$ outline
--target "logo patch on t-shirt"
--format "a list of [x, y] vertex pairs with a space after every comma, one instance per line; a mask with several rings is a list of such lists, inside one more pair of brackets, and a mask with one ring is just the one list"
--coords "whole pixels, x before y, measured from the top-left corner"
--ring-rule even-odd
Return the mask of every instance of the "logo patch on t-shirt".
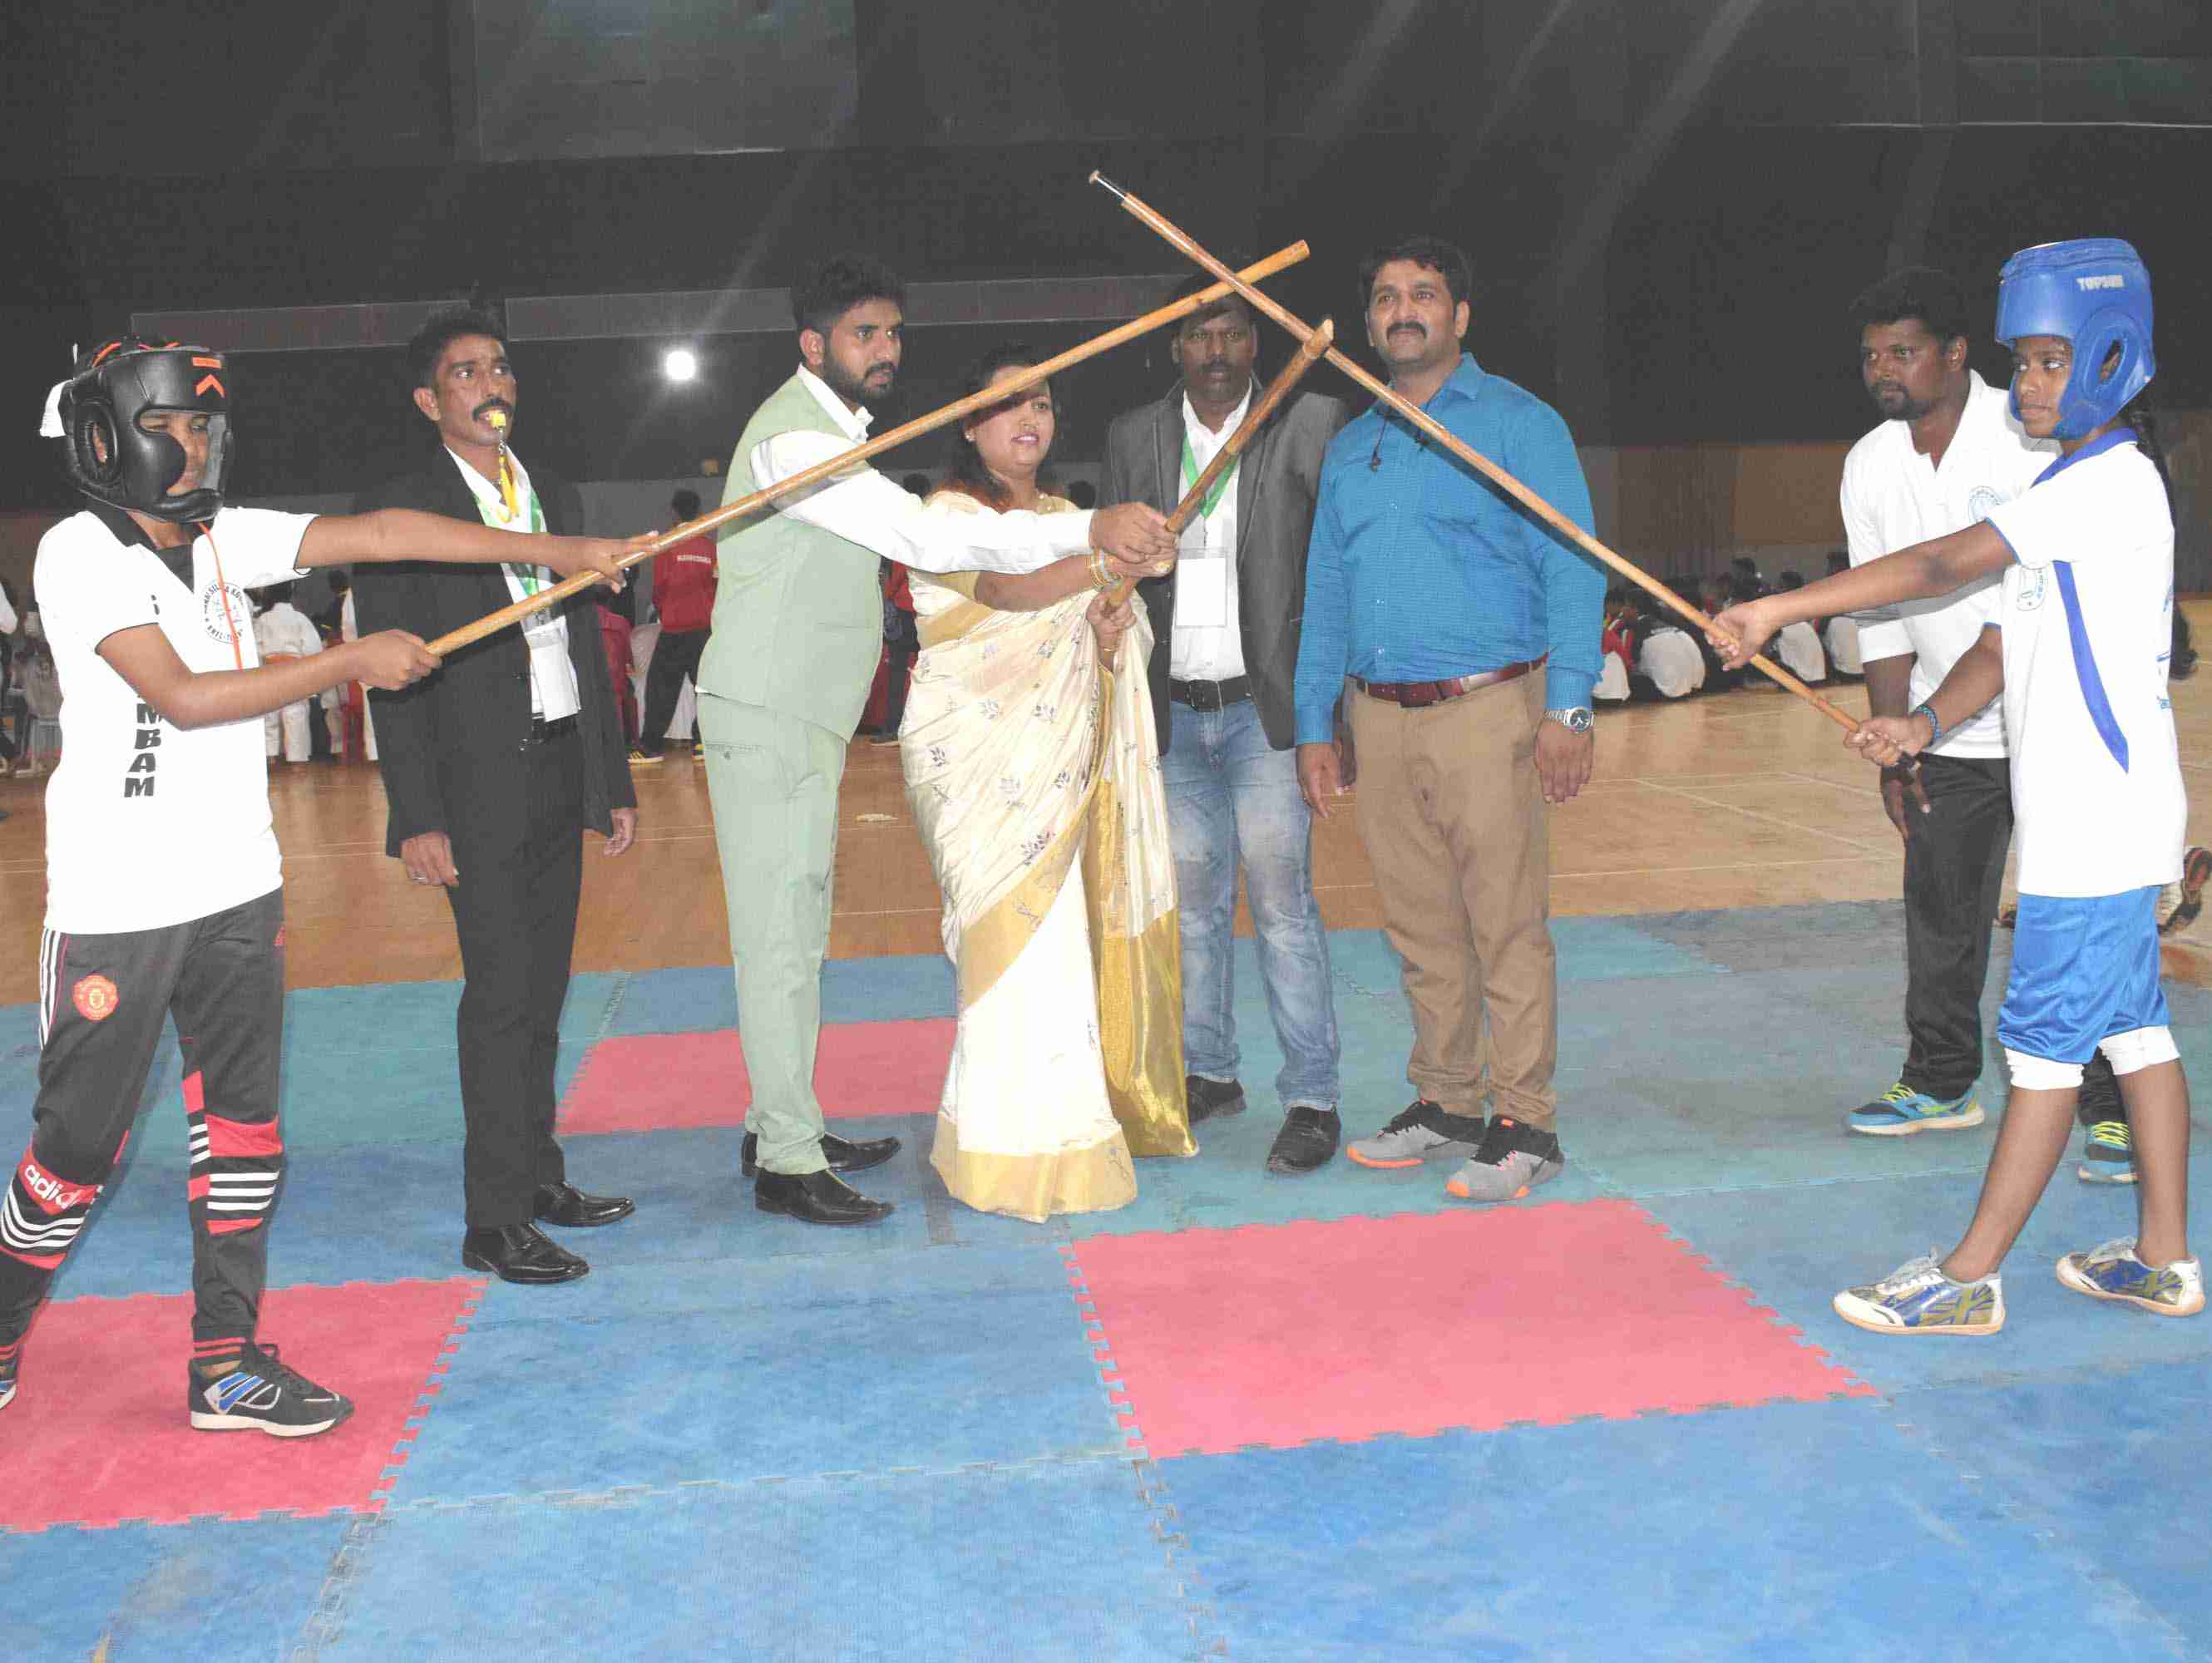
[[1969, 494], [1966, 504], [1970, 522], [1978, 523], [1986, 519], [1991, 512], [2007, 500], [2000, 490], [1987, 485], [1978, 485]]
[[210, 583], [202, 592], [203, 622], [210, 639], [219, 644], [234, 646], [251, 636], [253, 611], [243, 589], [234, 583]]
[[112, 980], [102, 974], [94, 974], [83, 977], [76, 982], [72, 992], [72, 1001], [79, 1013], [89, 1021], [102, 1021], [113, 1013], [119, 1002], [118, 992]]
[[2046, 574], [2043, 567], [2029, 567], [2025, 569], [2015, 603], [2016, 610], [2023, 612], [2036, 610], [2043, 604], [2045, 598]]

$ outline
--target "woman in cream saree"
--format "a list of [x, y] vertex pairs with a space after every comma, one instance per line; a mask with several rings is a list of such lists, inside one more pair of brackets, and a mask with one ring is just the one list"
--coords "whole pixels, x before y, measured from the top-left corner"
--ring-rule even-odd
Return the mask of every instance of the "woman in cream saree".
[[[941, 1102], [932, 1163], [953, 1195], [974, 1208], [1031, 1219], [1125, 1205], [1137, 1193], [1131, 1156], [1194, 1154], [1184, 1102], [1179, 954], [1173, 871], [1145, 665], [1151, 644], [1140, 608], [1104, 612], [1086, 560], [1078, 556], [1019, 579], [972, 573], [914, 580], [921, 646], [900, 737], [908, 792], [944, 895], [944, 940], [959, 974], [959, 1026]], [[1050, 389], [1040, 386], [963, 428], [952, 483], [930, 500], [934, 512], [1054, 511], [1070, 506], [1037, 492], [1036, 478], [1053, 436]], [[986, 360], [971, 385], [978, 389], [1035, 358], [1011, 347]]]

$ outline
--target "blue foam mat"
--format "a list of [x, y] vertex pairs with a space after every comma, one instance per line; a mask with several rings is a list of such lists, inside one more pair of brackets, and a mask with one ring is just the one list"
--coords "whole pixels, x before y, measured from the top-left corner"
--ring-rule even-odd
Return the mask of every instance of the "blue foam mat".
[[[1871, 1281], [1932, 1247], [1947, 1251], [1966, 1227], [1979, 1188], [1979, 1174], [1890, 1178], [1882, 1181], [1808, 1185], [1789, 1189], [1644, 1198], [1643, 1205], [1674, 1233], [1868, 1382], [1887, 1392], [2024, 1377], [2087, 1376], [2106, 1369], [2212, 1357], [2212, 1320], [2166, 1320], [2069, 1292], [2057, 1282], [2052, 1268], [2059, 1255], [2136, 1231], [2136, 1199], [2124, 1188], [2081, 1185], [2063, 1164], [2004, 1266], [2007, 1326], [1990, 1337], [1913, 1337], [1868, 1333], [1836, 1317], [1830, 1302], [1839, 1289]], [[2191, 1159], [2192, 1187], [2201, 1195], [2212, 1177], [2212, 1155]]]
[[1879, 1405], [1858, 1400], [1473, 1434], [1177, 1459], [1158, 1467], [1232, 1656], [1320, 1658], [1786, 1660], [1804, 1663], [2054, 1656], [2097, 1663], [2170, 1655], [2174, 1632], [2120, 1590], [2082, 1585], [2080, 1562], [1975, 1493], [1899, 1431]]
[[[719, 1657], [762, 1659], [909, 1660], [994, 1658], [1139, 1663], [1197, 1656], [1188, 1604], [1139, 1478], [1127, 1461], [1089, 1460], [969, 1469], [949, 1473], [808, 1478], [732, 1486], [716, 1484], [444, 1507], [400, 1507], [380, 1521], [366, 1570], [349, 1592], [342, 1632], [319, 1653], [327, 1660], [453, 1656]], [[523, 1585], [487, 1571], [487, 1553], [500, 1565], [559, 1566], [559, 1574]]]
[[[1111, 1454], [1126, 1448], [1056, 1251], [1042, 1243], [1029, 1248], [911, 1253], [895, 1259], [691, 1263], [679, 1283], [664, 1267], [544, 1290], [495, 1286], [464, 1338], [392, 1496], [397, 1502], [683, 1483]], [[574, 1436], [580, 1406], [588, 1404], [592, 1436]]]
[[1899, 1406], [1915, 1439], [1972, 1478], [1983, 1494], [2025, 1525], [2054, 1533], [2073, 1555], [2200, 1643], [2212, 1632], [2212, 1575], [2208, 1575], [2204, 1522], [2212, 1517], [2212, 1464], [2204, 1460], [2204, 1429], [2212, 1423], [2212, 1380], [2200, 1358], [2183, 1363], [2140, 1365], [2092, 1381], [2041, 1381], [1990, 1388], [1956, 1388], [1905, 1399]]
[[72, 1662], [98, 1654], [111, 1663], [174, 1663], [179, 1658], [276, 1658], [294, 1637], [313, 1634], [317, 1602], [352, 1517], [294, 1518], [274, 1514], [241, 1522], [201, 1521], [174, 1528], [127, 1525], [99, 1531], [58, 1527], [35, 1534], [0, 1538], [0, 1585], [9, 1592], [6, 1656], [26, 1663]]

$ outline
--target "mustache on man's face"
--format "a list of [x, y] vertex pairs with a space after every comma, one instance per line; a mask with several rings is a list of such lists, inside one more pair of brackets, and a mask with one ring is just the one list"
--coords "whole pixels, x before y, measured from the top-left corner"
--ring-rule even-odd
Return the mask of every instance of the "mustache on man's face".
[[514, 408], [508, 402], [498, 398], [492, 398], [483, 402], [471, 413], [471, 420], [480, 422], [484, 420], [494, 411], [502, 412], [507, 416], [510, 426], [514, 415]]

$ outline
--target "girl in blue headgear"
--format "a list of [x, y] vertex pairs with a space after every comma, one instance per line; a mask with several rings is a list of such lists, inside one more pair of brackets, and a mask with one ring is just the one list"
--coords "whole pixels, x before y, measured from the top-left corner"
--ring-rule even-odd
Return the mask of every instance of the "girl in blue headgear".
[[2014, 255], [2001, 273], [1996, 335], [2014, 353], [2013, 410], [2031, 437], [2058, 439], [2062, 453], [2029, 490], [1966, 530], [1911, 548], [1796, 591], [1729, 609], [1714, 620], [1712, 636], [1732, 665], [1744, 662], [1786, 622], [1947, 593], [1994, 572], [2004, 574], [1999, 616], [1931, 697], [1907, 717], [1869, 719], [1847, 742], [1875, 763], [1894, 766], [2002, 695], [2018, 835], [2020, 900], [2012, 968], [1997, 1030], [2011, 1066], [2012, 1093], [1972, 1222], [1957, 1247], [1835, 1296], [1840, 1316], [1879, 1332], [1996, 1333], [2005, 1321], [2000, 1268], [2064, 1152], [2085, 1062], [2100, 1049], [2113, 1064], [2135, 1130], [2141, 1206], [2139, 1235], [2061, 1258], [2056, 1273], [2068, 1289], [2172, 1317], [2203, 1308], [2202, 1270], [2185, 1244], [2189, 1098], [2160, 986], [2156, 907], [2160, 888], [2181, 878], [2186, 810], [2167, 688], [2173, 599], [2173, 531], [2168, 489], [2152, 424], [2136, 400], [2154, 375], [2150, 280], [2133, 247], [2112, 239], [2042, 245]]

